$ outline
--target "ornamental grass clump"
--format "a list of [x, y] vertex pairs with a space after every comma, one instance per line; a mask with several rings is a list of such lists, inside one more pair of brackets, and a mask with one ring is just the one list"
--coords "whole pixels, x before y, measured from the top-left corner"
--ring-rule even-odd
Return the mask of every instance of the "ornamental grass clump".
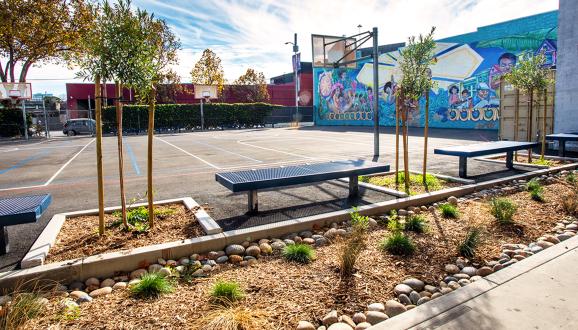
[[480, 244], [482, 231], [481, 228], [474, 227], [469, 229], [464, 239], [458, 246], [458, 251], [459, 255], [470, 259], [474, 257], [476, 253], [476, 250], [479, 244]]
[[412, 215], [407, 217], [404, 227], [405, 231], [412, 231], [418, 233], [423, 233], [426, 231], [427, 227], [427, 223], [425, 217], [422, 215]]
[[543, 193], [544, 189], [540, 183], [537, 179], [533, 179], [528, 182], [526, 187], [529, 192], [532, 199], [539, 202], [544, 202], [545, 200]]
[[381, 241], [379, 246], [381, 250], [388, 252], [394, 255], [407, 256], [411, 255], [415, 252], [416, 248], [411, 238], [407, 236], [401, 231], [396, 231]]
[[445, 203], [440, 205], [439, 208], [441, 211], [443, 217], [446, 218], [458, 218], [459, 214], [457, 207], [457, 206], [454, 205], [449, 203]]
[[344, 241], [342, 243], [339, 248], [339, 268], [341, 277], [347, 277], [353, 274], [356, 262], [362, 252], [366, 247], [366, 238], [369, 225], [369, 217], [360, 215], [355, 208], [354, 211], [350, 213], [352, 230], [348, 238]]
[[138, 298], [157, 298], [164, 294], [172, 293], [174, 290], [172, 283], [165, 277], [159, 273], [146, 273], [141, 277], [139, 282], [129, 287], [132, 295]]
[[230, 304], [236, 301], [243, 299], [245, 295], [245, 293], [238, 283], [233, 281], [228, 281], [218, 280], [213, 286], [210, 293], [212, 300], [217, 303], [222, 304]]
[[266, 319], [267, 314], [262, 310], [252, 310], [242, 306], [232, 308], [219, 308], [207, 313], [195, 321], [193, 327], [195, 329], [208, 329], [231, 330], [242, 330], [265, 329], [271, 328]]
[[496, 219], [500, 225], [508, 225], [513, 223], [513, 216], [517, 210], [516, 204], [507, 198], [496, 198], [491, 200], [490, 205], [491, 207], [490, 212]]
[[288, 261], [300, 263], [305, 264], [309, 263], [315, 259], [316, 255], [314, 249], [310, 246], [306, 244], [292, 244], [284, 247], [282, 252], [282, 256]]

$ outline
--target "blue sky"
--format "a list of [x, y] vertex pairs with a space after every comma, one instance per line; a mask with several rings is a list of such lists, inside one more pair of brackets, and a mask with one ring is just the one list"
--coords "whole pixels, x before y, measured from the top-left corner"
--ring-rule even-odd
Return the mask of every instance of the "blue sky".
[[[267, 78], [291, 71], [291, 46], [284, 43], [293, 39], [293, 33], [297, 33], [303, 61], [311, 61], [311, 34], [348, 35], [359, 32], [358, 25], [362, 25], [361, 31], [379, 27], [379, 44], [405, 41], [408, 36], [428, 32], [432, 25], [437, 27], [436, 36], [438, 38], [474, 31], [477, 27], [557, 9], [559, 0], [331, 0], [175, 0], [171, 1], [133, 0], [133, 5], [145, 9], [166, 20], [182, 42], [183, 48], [179, 53], [180, 64], [174, 68], [179, 74], [183, 82], [190, 81], [189, 73], [205, 48], [211, 48], [221, 57], [227, 80], [233, 81], [250, 67], [263, 72]], [[64, 65], [49, 64], [33, 67], [28, 76], [35, 92], [51, 92], [57, 95], [65, 93], [65, 83], [74, 81], [75, 70]]]

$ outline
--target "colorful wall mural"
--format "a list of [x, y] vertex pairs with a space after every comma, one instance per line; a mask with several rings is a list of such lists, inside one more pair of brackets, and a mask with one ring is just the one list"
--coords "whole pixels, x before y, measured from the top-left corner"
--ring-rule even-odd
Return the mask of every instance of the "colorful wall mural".
[[[432, 79], [436, 82], [436, 87], [430, 90], [430, 127], [449, 128], [484, 129], [497, 130], [499, 126], [500, 78], [515, 66], [520, 56], [541, 51], [546, 52], [549, 64], [555, 67], [556, 55], [556, 39], [544, 39], [553, 35], [550, 28], [540, 41], [533, 33], [525, 39], [518, 36], [508, 36], [491, 40], [479, 41], [468, 43], [438, 42], [435, 51], [437, 61], [431, 68]], [[393, 91], [400, 78], [399, 61], [402, 53], [398, 50], [379, 55], [379, 85], [375, 88], [373, 84], [373, 62], [359, 63], [356, 68], [335, 68], [313, 67], [315, 120], [317, 125], [373, 125], [373, 97], [379, 98], [379, 121], [381, 126], [393, 126], [395, 122], [395, 99]], [[425, 100], [421, 100], [420, 105], [409, 117], [409, 126], [424, 127]]]

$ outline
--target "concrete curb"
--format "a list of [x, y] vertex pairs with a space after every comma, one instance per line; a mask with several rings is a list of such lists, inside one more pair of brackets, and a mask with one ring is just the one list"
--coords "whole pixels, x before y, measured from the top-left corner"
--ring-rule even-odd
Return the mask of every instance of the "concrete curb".
[[[73, 217], [89, 215], [98, 215], [99, 209], [84, 210], [64, 213], [55, 214], [44, 229], [20, 263], [22, 269], [26, 269], [43, 265], [45, 259], [49, 252], [50, 248], [54, 246], [58, 235], [66, 219]], [[194, 214], [198, 222], [207, 234], [215, 234], [223, 231], [214, 220], [190, 197], [184, 198], [164, 200], [153, 203], [156, 205], [163, 205], [177, 203], [182, 203], [190, 212], [195, 209]], [[121, 206], [107, 207], [104, 209], [105, 213], [109, 213], [120, 210]], [[128, 209], [130, 209], [148, 205], [148, 203], [138, 203], [129, 206]]]
[[[507, 162], [504, 160], [499, 160], [495, 158], [506, 156], [503, 153], [502, 155], [485, 157], [476, 157], [472, 159], [474, 160], [484, 162], [501, 164], [505, 164]], [[530, 164], [518, 162], [513, 162], [514, 165], [519, 166], [535, 168], [544, 169], [551, 168], [546, 165], [534, 164]], [[545, 156], [544, 159], [559, 160], [573, 162], [578, 162], [578, 159], [574, 158], [565, 157], [549, 156]], [[519, 157], [527, 157], [527, 154], [521, 154], [520, 152]]]
[[[385, 321], [377, 324], [369, 328], [371, 330], [380, 330], [407, 329], [411, 328], [428, 329], [435, 328], [436, 324], [443, 323], [442, 318], [448, 318], [441, 315], [445, 313], [460, 315], [464, 312], [459, 308], [465, 303], [491, 290], [498, 288], [503, 284], [573, 250], [578, 249], [578, 236], [575, 236], [508, 267], [487, 276], [482, 279], [415, 308]], [[453, 312], [447, 312], [453, 309]]]
[[[307, 230], [317, 226], [323, 227], [334, 222], [347, 221], [350, 217], [351, 209], [332, 212], [243, 229], [229, 231], [186, 240], [139, 248], [129, 251], [115, 252], [30, 268], [0, 273], [0, 288], [9, 288], [20, 282], [37, 278], [45, 278], [66, 283], [91, 277], [105, 277], [112, 276], [115, 271], [132, 271], [146, 263], [154, 262], [161, 257], [166, 259], [182, 257], [195, 253], [203, 253], [213, 250], [222, 250], [227, 244], [240, 243], [246, 240], [257, 240], [262, 238], [281, 237], [289, 233]], [[578, 164], [568, 164], [556, 168], [544, 169], [480, 183], [451, 188], [430, 193], [402, 198], [359, 207], [358, 212], [363, 215], [369, 215], [384, 214], [390, 210], [430, 204], [444, 200], [451, 196], [459, 197], [497, 185], [516, 180], [527, 180], [534, 177], [566, 170], [576, 169]], [[70, 212], [76, 215], [80, 212]], [[82, 212], [94, 212], [94, 210]], [[179, 200], [168, 200], [175, 202]]]

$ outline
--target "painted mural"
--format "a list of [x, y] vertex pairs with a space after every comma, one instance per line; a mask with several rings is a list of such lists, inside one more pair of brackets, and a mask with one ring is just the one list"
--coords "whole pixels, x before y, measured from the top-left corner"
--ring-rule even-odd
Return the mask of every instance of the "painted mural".
[[[546, 51], [550, 65], [555, 65], [556, 55], [555, 40], [546, 40], [542, 42], [511, 45], [504, 45], [508, 41], [500, 40], [499, 47], [497, 42], [456, 43], [438, 42], [435, 50], [437, 62], [431, 67], [432, 78], [436, 83], [436, 87], [430, 90], [430, 127], [451, 128], [488, 129], [497, 130], [499, 126], [500, 79], [514, 67], [521, 56], [541, 50]], [[393, 93], [400, 78], [399, 62], [401, 55], [400, 50], [379, 55], [379, 85], [374, 89], [373, 82], [373, 62], [360, 63], [356, 68], [314, 68], [314, 103], [316, 110], [316, 123], [322, 125], [372, 125], [373, 115], [373, 98], [378, 97], [380, 110], [379, 121], [381, 126], [393, 126], [395, 118], [395, 98]], [[420, 100], [420, 104], [409, 116], [409, 126], [422, 127], [424, 123], [425, 100]]]

